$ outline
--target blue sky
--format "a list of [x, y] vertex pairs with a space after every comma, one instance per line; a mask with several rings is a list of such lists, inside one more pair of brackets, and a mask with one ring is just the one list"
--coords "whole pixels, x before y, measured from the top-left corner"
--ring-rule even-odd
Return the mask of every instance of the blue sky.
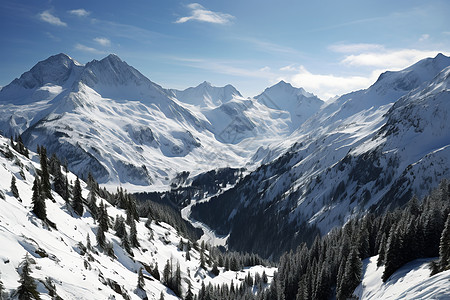
[[43, 1], [39, 0], [17, 1], [2, 0], [0, 6], [0, 86], [4, 86], [29, 69], [37, 62], [62, 51], [82, 63], [114, 53], [155, 82], [166, 88], [184, 89], [206, 80], [217, 86], [232, 84], [245, 96], [255, 96], [267, 87], [282, 79], [316, 94], [323, 98], [370, 86], [382, 71], [401, 69], [425, 57], [435, 56], [439, 51], [450, 56], [450, 1], [444, 0], [417, 1], [413, 0], [368, 1], [326, 0], [321, 1], [217, 0], [191, 2], [171, 0], [123, 1]]

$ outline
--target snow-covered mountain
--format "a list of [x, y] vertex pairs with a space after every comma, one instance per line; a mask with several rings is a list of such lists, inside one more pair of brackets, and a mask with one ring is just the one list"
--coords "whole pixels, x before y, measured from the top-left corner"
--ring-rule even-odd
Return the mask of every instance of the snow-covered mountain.
[[236, 97], [242, 97], [239, 91], [234, 88], [233, 86], [229, 85], [222, 87], [216, 87], [211, 85], [211, 83], [205, 81], [196, 87], [191, 87], [186, 89], [182, 91], [176, 90], [171, 90], [175, 97], [184, 103], [185, 103], [201, 107], [216, 107], [229, 101]]
[[324, 102], [311, 93], [306, 92], [303, 88], [294, 88], [291, 84], [281, 81], [275, 85], [264, 90], [264, 92], [255, 97], [257, 101], [273, 109], [289, 112], [290, 118], [290, 126], [292, 131], [296, 129], [320, 109]]
[[[131, 254], [126, 251], [122, 240], [114, 234], [112, 226], [119, 217], [128, 218], [125, 210], [119, 209], [97, 195], [96, 206], [105, 205], [111, 227], [105, 233], [106, 240], [111, 243], [114, 254], [114, 258], [99, 246], [96, 237], [101, 222], [95, 220], [85, 204], [83, 215], [78, 216], [71, 207], [60, 195], [52, 191], [53, 200], [46, 199], [47, 222], [42, 221], [33, 213], [32, 188], [35, 178], [41, 171], [38, 156], [31, 151], [29, 159], [15, 151], [11, 146], [10, 140], [0, 136], [0, 175], [4, 180], [0, 180], [0, 275], [2, 299], [17, 299], [16, 292], [22, 272], [22, 264], [26, 255], [30, 258], [31, 275], [36, 283], [41, 299], [160, 299], [161, 294], [167, 299], [179, 299], [164, 283], [164, 266], [171, 260], [174, 270], [180, 265], [182, 292], [185, 296], [190, 285], [193, 293], [197, 294], [200, 290], [203, 282], [207, 287], [210, 283], [215, 286], [225, 283], [230, 285], [232, 281], [237, 284], [250, 274], [267, 272], [269, 283], [276, 268], [257, 266], [250, 267], [238, 272], [225, 270], [221, 267], [217, 276], [200, 267], [201, 257], [201, 249], [189, 249], [190, 259], [187, 258], [187, 238], [180, 235], [179, 231], [166, 223], [153, 220], [149, 226], [146, 218], [141, 218], [136, 222], [137, 238], [140, 246], [131, 248]], [[143, 289], [137, 288], [139, 268], [143, 268]], [[81, 182], [83, 199], [90, 199], [86, 183]], [[11, 177], [16, 179], [18, 198], [11, 191]], [[75, 174], [62, 172], [68, 176], [68, 182], [74, 182], [76, 178]], [[160, 279], [150, 272], [158, 265]], [[125, 224], [125, 230], [130, 233], [131, 227]], [[186, 244], [180, 250], [180, 239]], [[205, 250], [205, 259], [211, 252]]]
[[167, 90], [152, 82], [138, 71], [114, 55], [82, 65], [64, 54], [58, 54], [38, 63], [34, 67], [0, 91], [0, 129], [6, 137], [22, 133], [25, 144], [34, 150], [38, 144], [46, 146], [50, 153], [56, 153], [61, 159], [66, 159], [71, 170], [83, 177], [91, 171], [99, 182], [113, 185], [121, 183], [130, 186], [167, 185], [178, 172], [185, 171], [199, 173], [218, 167], [231, 166], [244, 166], [257, 148], [289, 134], [288, 113], [274, 110], [251, 99], [244, 99], [233, 86], [214, 87], [207, 83], [183, 91]]
[[[242, 250], [253, 250], [265, 255], [275, 254], [296, 244], [291, 241], [298, 238], [297, 245], [302, 239], [302, 234], [307, 241], [318, 231], [324, 234], [334, 227], [344, 224], [348, 219], [371, 210], [382, 210], [402, 204], [413, 195], [424, 196], [444, 178], [450, 177], [449, 127], [448, 116], [450, 112], [448, 87], [450, 58], [440, 54], [434, 58], [425, 59], [402, 71], [385, 73], [368, 89], [347, 94], [325, 105], [282, 143], [259, 149], [253, 159], [265, 163], [231, 189], [218, 196], [191, 208], [193, 216], [223, 234], [231, 233], [229, 240], [230, 246]], [[249, 224], [258, 224], [258, 233], [239, 229]], [[273, 240], [281, 241], [272, 247], [267, 246]], [[241, 243], [246, 239], [252, 238], [252, 244]]]

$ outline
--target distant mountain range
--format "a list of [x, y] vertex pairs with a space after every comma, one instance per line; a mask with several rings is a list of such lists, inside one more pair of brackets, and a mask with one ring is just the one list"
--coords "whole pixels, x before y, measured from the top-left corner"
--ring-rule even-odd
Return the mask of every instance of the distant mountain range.
[[[0, 129], [5, 136], [22, 135], [26, 145], [33, 149], [39, 144], [46, 146], [50, 153], [56, 153], [79, 176], [86, 176], [89, 171], [102, 183], [117, 184], [130, 184], [130, 186], [167, 185], [178, 172], [185, 171], [200, 173], [217, 167], [245, 165], [258, 147], [287, 136], [311, 115], [318, 111], [323, 102], [313, 95], [285, 84], [281, 83], [267, 90], [255, 99], [245, 99], [233, 86], [215, 87], [206, 82], [183, 91], [165, 89], [149, 80], [138, 71], [114, 55], [82, 65], [65, 54], [58, 54], [38, 63], [29, 71], [0, 90]], [[288, 112], [293, 107], [293, 113]]]

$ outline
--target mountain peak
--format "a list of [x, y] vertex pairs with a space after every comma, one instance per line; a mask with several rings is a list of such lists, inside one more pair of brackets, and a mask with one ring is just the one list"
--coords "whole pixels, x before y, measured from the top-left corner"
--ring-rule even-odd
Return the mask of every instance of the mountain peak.
[[223, 87], [218, 87], [214, 86], [209, 82], [205, 81], [195, 87], [191, 87], [186, 89], [182, 91], [176, 90], [172, 90], [178, 99], [185, 103], [186, 103], [202, 107], [213, 107], [218, 106], [224, 103], [229, 101], [235, 97], [242, 97], [239, 91], [233, 86], [229, 84]]

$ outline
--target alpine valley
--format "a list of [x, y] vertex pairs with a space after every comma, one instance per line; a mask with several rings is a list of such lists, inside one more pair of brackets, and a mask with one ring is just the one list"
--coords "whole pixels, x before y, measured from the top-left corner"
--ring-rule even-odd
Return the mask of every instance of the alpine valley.
[[29, 289], [43, 299], [177, 299], [340, 299], [449, 299], [450, 270], [450, 171], [450, 58], [442, 54], [422, 60], [403, 70], [383, 72], [371, 87], [324, 101], [313, 94], [282, 81], [251, 98], [245, 98], [232, 86], [216, 87], [207, 82], [185, 90], [166, 89], [153, 82], [114, 54], [84, 65], [64, 54], [59, 54], [42, 61], [0, 90], [0, 249], [0, 298], [20, 298], [27, 282], [35, 282]]

